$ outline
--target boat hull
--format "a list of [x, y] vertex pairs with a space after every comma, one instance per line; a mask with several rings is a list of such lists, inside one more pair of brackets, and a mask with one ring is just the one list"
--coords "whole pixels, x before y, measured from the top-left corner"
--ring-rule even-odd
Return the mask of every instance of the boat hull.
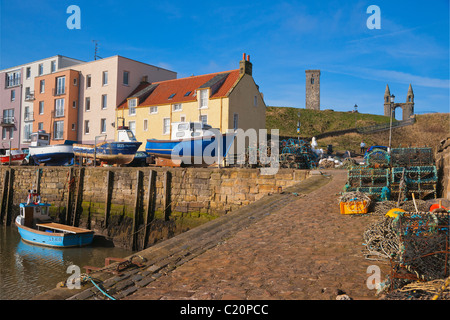
[[94, 150], [95, 152], [95, 157], [98, 161], [102, 161], [111, 164], [116, 164], [120, 165], [127, 164], [133, 161], [134, 157], [142, 142], [103, 142], [105, 143], [98, 144], [95, 151], [94, 145], [78, 144], [74, 144], [73, 149], [75, 157], [76, 156], [94, 159]]
[[90, 233], [77, 234], [57, 233], [51, 233], [40, 231], [26, 227], [21, 225], [16, 222], [20, 236], [26, 242], [38, 245], [50, 247], [64, 248], [73, 247], [81, 247], [86, 246], [91, 244], [93, 240], [94, 232]]
[[73, 160], [74, 156], [73, 149], [73, 145], [49, 145], [47, 146], [42, 146], [36, 147], [30, 146], [29, 149], [30, 157], [38, 164], [44, 164], [50, 166], [62, 166], [70, 164]]
[[221, 157], [226, 157], [234, 141], [235, 133], [221, 134], [221, 147], [219, 152], [217, 152], [217, 144], [215, 136], [202, 137], [182, 140], [167, 140], [147, 139], [146, 152], [156, 157], [175, 160], [180, 160], [185, 164], [199, 164], [206, 163], [210, 164], [216, 161], [219, 153]]
[[12, 165], [18, 165], [22, 164], [26, 156], [25, 154], [20, 154], [18, 155], [12, 155], [11, 158], [11, 162], [10, 160], [10, 156], [1, 156], [0, 159], [0, 163], [5, 165], [10, 163], [10, 161]]

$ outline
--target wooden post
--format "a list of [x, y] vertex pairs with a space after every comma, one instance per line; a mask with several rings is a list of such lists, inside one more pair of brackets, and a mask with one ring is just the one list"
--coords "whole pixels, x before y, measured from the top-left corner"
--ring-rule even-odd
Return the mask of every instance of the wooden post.
[[171, 177], [171, 173], [170, 171], [166, 171], [164, 177], [164, 195], [163, 208], [165, 220], [168, 221], [170, 217], [171, 211], [170, 192]]
[[40, 170], [42, 170], [38, 168], [36, 172], [36, 191], [39, 195], [40, 193], [40, 183], [41, 177]]
[[155, 208], [153, 203], [154, 201], [154, 192], [153, 190], [155, 186], [155, 181], [156, 175], [154, 170], [150, 170], [149, 175], [148, 187], [147, 194], [147, 210], [144, 222], [145, 228], [144, 232], [143, 245], [142, 249], [145, 249], [147, 245], [148, 238], [148, 234], [150, 229], [150, 222], [153, 221], [154, 217]]
[[8, 186], [9, 174], [9, 170], [5, 170], [3, 178], [2, 195], [1, 197], [0, 214], [1, 217], [0, 222], [2, 225], [4, 222], [5, 214], [6, 200], [6, 196], [8, 193]]
[[69, 174], [68, 179], [67, 187], [68, 189], [66, 203], [66, 212], [65, 223], [69, 225], [71, 224], [71, 210], [72, 212], [71, 203], [71, 198], [72, 194], [71, 181], [73, 177], [73, 168], [70, 168], [68, 174]]
[[72, 224], [74, 226], [76, 226], [77, 214], [79, 210], [79, 203], [82, 192], [82, 186], [83, 186], [82, 182], [84, 178], [84, 170], [86, 170], [82, 167], [80, 167], [78, 180], [77, 183], [77, 188], [74, 206], [74, 216]]
[[113, 174], [111, 170], [107, 170], [106, 183], [106, 191], [105, 202], [104, 225], [106, 229], [108, 226], [109, 217], [110, 211], [112, 192]]
[[11, 209], [12, 205], [11, 204], [13, 196], [13, 185], [12, 187], [13, 181], [13, 174], [14, 170], [12, 169], [8, 169], [9, 173], [8, 186], [7, 190], [6, 209], [6, 225], [9, 226], [11, 222]]
[[137, 228], [139, 225], [139, 207], [140, 203], [139, 201], [141, 190], [142, 182], [141, 184], [142, 176], [142, 172], [139, 170], [137, 170], [136, 182], [135, 201], [135, 206], [133, 219], [132, 230], [132, 250], [138, 250], [137, 245]]

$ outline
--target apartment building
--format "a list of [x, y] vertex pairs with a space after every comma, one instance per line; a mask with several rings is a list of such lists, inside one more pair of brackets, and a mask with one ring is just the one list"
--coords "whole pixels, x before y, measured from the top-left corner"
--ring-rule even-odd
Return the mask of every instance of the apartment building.
[[[51, 134], [50, 139], [50, 144], [59, 144], [67, 140], [77, 141], [78, 113], [80, 78], [80, 72], [76, 70], [67, 69], [53, 73], [36, 77], [34, 87], [37, 89], [34, 94], [33, 120], [32, 133], [42, 129]], [[25, 121], [29, 120], [25, 115]]]
[[30, 135], [33, 129], [34, 116], [33, 111], [35, 88], [35, 77], [53, 73], [65, 68], [84, 62], [79, 60], [59, 55], [50, 57], [6, 69], [0, 71], [0, 113], [2, 117], [1, 128], [1, 139], [0, 152], [4, 152], [10, 141], [13, 148], [28, 149], [30, 141]]
[[116, 110], [116, 106], [126, 99], [129, 95], [139, 84], [143, 80], [154, 82], [172, 79], [176, 79], [178, 73], [117, 55], [107, 58], [93, 61], [71, 67], [70, 69], [78, 71], [80, 76], [79, 81], [79, 99], [78, 103], [77, 140], [82, 143], [93, 144], [96, 137], [103, 138], [107, 141], [112, 141], [116, 139], [117, 117]]
[[200, 121], [208, 124], [224, 133], [230, 130], [241, 129], [246, 130], [251, 128], [256, 130], [265, 128], [266, 114], [266, 106], [261, 93], [252, 76], [252, 64], [248, 56], [244, 54], [243, 60], [239, 62], [240, 69], [165, 81], [155, 82], [141, 82], [129, 96], [117, 108], [118, 115], [124, 117], [126, 123], [135, 133], [137, 140], [143, 142], [140, 150], [144, 150], [146, 140], [150, 138], [167, 140], [171, 138], [172, 122], [195, 121]]

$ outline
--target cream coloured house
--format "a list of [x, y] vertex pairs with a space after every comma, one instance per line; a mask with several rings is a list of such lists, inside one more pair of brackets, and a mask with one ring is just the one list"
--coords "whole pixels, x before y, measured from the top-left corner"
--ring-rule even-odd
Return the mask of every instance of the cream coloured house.
[[201, 121], [208, 124], [224, 133], [231, 129], [265, 129], [266, 107], [261, 93], [252, 76], [252, 63], [245, 53], [239, 69], [158, 82], [141, 82], [135, 89], [117, 108], [117, 117], [123, 117], [125, 122], [135, 134], [138, 141], [144, 142], [139, 150], [145, 150], [146, 140], [151, 138], [169, 140], [171, 136], [171, 123], [187, 121]]

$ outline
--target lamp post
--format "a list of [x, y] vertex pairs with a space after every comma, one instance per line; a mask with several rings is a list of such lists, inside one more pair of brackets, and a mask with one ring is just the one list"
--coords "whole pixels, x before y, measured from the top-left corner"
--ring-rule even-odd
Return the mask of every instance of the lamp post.
[[391, 147], [392, 133], [392, 123], [393, 113], [395, 109], [394, 106], [395, 106], [394, 102], [395, 98], [395, 95], [391, 95], [390, 98], [391, 107], [390, 118], [390, 129], [389, 140], [389, 144], [388, 153], [390, 154]]

